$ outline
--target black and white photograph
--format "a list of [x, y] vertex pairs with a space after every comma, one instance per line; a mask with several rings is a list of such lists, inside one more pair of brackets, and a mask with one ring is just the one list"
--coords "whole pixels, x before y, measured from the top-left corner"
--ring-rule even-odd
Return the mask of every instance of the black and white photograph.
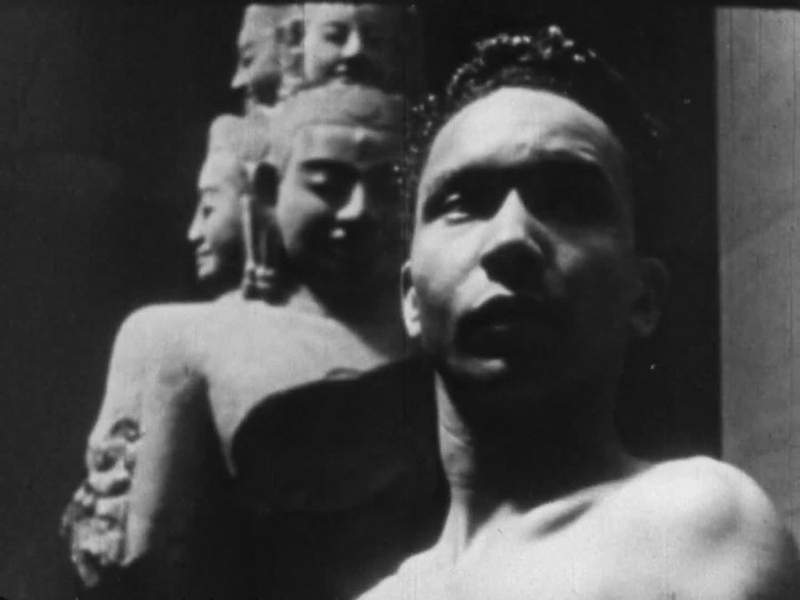
[[796, 600], [800, 598], [800, 80], [800, 7], [789, 1], [406, 0], [123, 2], [10, 0], [0, 5], [0, 323], [0, 600]]

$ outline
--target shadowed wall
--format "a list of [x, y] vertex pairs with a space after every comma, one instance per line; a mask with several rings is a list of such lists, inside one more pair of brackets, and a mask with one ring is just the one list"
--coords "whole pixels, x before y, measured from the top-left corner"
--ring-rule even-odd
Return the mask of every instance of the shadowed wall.
[[716, 16], [717, 50], [719, 158], [722, 345], [723, 456], [751, 473], [767, 490], [791, 524], [796, 535], [800, 535], [800, 397], [800, 309], [800, 101], [800, 11], [739, 9], [720, 9]]

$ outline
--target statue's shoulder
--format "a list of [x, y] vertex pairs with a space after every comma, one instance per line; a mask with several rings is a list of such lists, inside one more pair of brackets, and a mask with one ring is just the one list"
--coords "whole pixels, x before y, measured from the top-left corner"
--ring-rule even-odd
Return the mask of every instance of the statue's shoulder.
[[126, 317], [117, 331], [114, 343], [113, 354], [121, 360], [126, 361], [130, 360], [137, 361], [145, 359], [149, 362], [158, 361], [166, 355], [185, 353], [197, 339], [197, 333], [208, 323], [209, 303], [175, 303], [149, 305], [135, 310]]
[[786, 593], [796, 593], [797, 556], [795, 544], [768, 496], [751, 477], [736, 467], [707, 457], [694, 457], [655, 464], [632, 477], [619, 487], [609, 500], [625, 538], [638, 550], [641, 557], [651, 556], [653, 561], [666, 563], [660, 567], [674, 574], [681, 585], [696, 585], [708, 592], [698, 597], [740, 597], [744, 590], [760, 598], [789, 598]]

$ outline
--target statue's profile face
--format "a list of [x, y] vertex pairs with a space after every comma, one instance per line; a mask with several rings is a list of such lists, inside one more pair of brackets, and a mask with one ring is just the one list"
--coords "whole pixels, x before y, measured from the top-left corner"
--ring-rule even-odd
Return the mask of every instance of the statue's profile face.
[[237, 42], [238, 58], [237, 69], [231, 84], [231, 88], [244, 90], [248, 100], [263, 104], [273, 104], [281, 78], [280, 48], [281, 43], [279, 29], [284, 20], [288, 18], [292, 6], [250, 5], [245, 11], [242, 26]]
[[303, 69], [305, 81], [321, 81], [336, 78], [373, 84], [392, 89], [399, 89], [402, 85], [404, 57], [403, 46], [404, 11], [400, 5], [330, 3], [307, 4], [305, 10], [305, 28]]
[[243, 231], [240, 199], [244, 184], [244, 176], [241, 167], [235, 158], [228, 153], [218, 152], [209, 155], [201, 171], [198, 184], [198, 204], [187, 235], [188, 240], [194, 246], [197, 279], [203, 284], [216, 286], [227, 283], [235, 284], [241, 278], [243, 247]]
[[276, 221], [288, 259], [294, 268], [306, 278], [319, 279], [345, 286], [370, 282], [387, 273], [394, 278], [399, 267], [399, 221], [403, 209], [393, 167], [402, 157], [402, 138], [399, 134], [356, 127], [325, 124], [301, 128], [294, 136], [291, 153], [281, 179], [275, 213]]

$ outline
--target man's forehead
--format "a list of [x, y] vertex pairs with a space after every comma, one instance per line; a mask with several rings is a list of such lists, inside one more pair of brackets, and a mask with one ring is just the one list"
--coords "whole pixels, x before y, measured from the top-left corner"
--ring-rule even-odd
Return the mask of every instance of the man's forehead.
[[[305, 16], [306, 21], [309, 25], [344, 22], [372, 22], [393, 23], [401, 11], [400, 6], [372, 3], [315, 3], [307, 5]], [[402, 26], [398, 22], [397, 27]]]
[[244, 29], [240, 32], [237, 44], [239, 51], [242, 52], [260, 47], [261, 47], [275, 39], [275, 30], [253, 29]]
[[573, 101], [548, 91], [509, 87], [503, 88], [470, 104], [454, 116], [435, 137], [422, 175], [421, 189], [439, 175], [473, 167], [517, 167], [555, 156], [561, 159], [571, 159], [598, 164], [621, 190], [625, 187], [624, 150], [606, 124], [598, 117]]
[[403, 147], [403, 138], [398, 132], [384, 131], [362, 127], [330, 124], [302, 126], [295, 134], [292, 145], [291, 160], [297, 164], [310, 161], [333, 161], [347, 164], [359, 168], [365, 168], [375, 164], [398, 161], [402, 157]]

